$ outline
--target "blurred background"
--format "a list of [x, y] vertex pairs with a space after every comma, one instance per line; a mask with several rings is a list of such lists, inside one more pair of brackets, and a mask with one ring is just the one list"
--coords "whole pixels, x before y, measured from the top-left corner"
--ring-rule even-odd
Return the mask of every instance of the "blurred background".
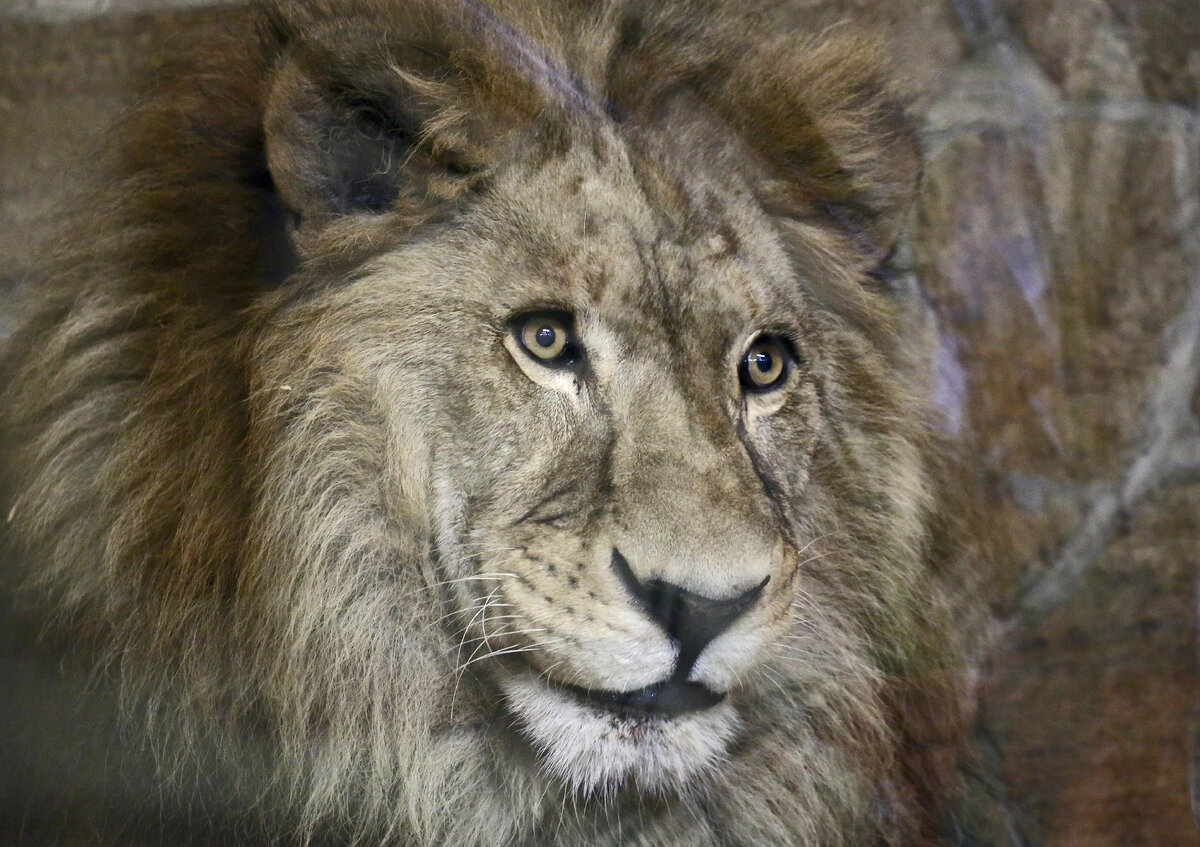
[[[989, 841], [1015, 847], [1167, 847], [1200, 843], [1200, 724], [1197, 720], [1197, 576], [1200, 554], [1200, 0], [811, 0], [816, 16], [881, 27], [892, 39], [896, 67], [918, 94], [912, 109], [922, 128], [926, 172], [905, 251], [927, 292], [937, 336], [935, 397], [950, 435], [962, 447], [985, 505], [972, 520], [973, 536], [994, 552], [970, 580], [988, 609], [978, 664], [977, 737], [996, 782], [999, 807]], [[0, 339], [15, 322], [7, 297], [21, 284], [99, 133], [132, 94], [173, 31], [213, 13], [201, 0], [0, 0]]]

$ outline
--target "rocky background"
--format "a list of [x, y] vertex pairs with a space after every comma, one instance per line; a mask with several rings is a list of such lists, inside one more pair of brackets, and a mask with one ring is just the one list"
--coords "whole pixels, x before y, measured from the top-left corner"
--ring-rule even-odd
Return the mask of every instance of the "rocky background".
[[[925, 178], [909, 241], [909, 259], [926, 287], [938, 338], [936, 399], [985, 496], [973, 533], [993, 554], [973, 577], [988, 609], [979, 669], [978, 737], [996, 786], [998, 809], [986, 841], [1007, 847], [1167, 847], [1200, 843], [1200, 724], [1197, 720], [1197, 570], [1200, 552], [1200, 0], [812, 0], [828, 14], [883, 27], [897, 46], [897, 65], [919, 93], [914, 110], [924, 126]], [[175, 21], [204, 11], [148, 6], [146, 0], [9, 0], [0, 7], [0, 338], [16, 319], [3, 299], [29, 268], [47, 216], [60, 206], [94, 136], [124, 102]]]

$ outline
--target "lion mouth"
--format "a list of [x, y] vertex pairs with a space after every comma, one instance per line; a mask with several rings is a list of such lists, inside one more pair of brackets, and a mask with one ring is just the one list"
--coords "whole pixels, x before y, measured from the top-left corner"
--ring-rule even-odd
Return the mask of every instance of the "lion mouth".
[[541, 770], [563, 781], [570, 790], [585, 795], [611, 792], [631, 785], [654, 793], [681, 787], [709, 770], [721, 759], [740, 724], [732, 699], [700, 683], [671, 678], [639, 689], [620, 691], [583, 688], [553, 681], [528, 671], [506, 677], [502, 682], [508, 706], [517, 721], [518, 730], [537, 752]]
[[642, 688], [626, 691], [617, 691], [588, 689], [561, 683], [554, 685], [586, 703], [614, 712], [648, 716], [671, 716], [707, 710], [722, 702], [726, 695], [712, 690], [701, 683], [669, 679]]

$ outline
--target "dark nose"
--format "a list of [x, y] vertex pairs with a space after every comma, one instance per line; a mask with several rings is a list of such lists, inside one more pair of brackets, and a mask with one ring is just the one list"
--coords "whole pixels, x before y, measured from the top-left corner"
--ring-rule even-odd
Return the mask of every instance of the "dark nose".
[[620, 552], [613, 549], [612, 566], [622, 583], [647, 613], [681, 647], [673, 678], [677, 680], [686, 680], [696, 660], [707, 645], [727, 628], [756, 601], [769, 580], [769, 575], [753, 588], [735, 597], [726, 599], [713, 599], [661, 580], [639, 581]]

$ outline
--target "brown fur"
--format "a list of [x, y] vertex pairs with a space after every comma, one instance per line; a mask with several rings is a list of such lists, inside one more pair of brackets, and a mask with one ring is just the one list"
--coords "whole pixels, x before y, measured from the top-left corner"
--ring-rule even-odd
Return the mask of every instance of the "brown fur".
[[[418, 844], [924, 844], [936, 841], [959, 729], [958, 662], [940, 579], [928, 437], [904, 299], [878, 280], [915, 181], [916, 152], [899, 103], [871, 58], [878, 46], [843, 32], [813, 33], [795, 10], [748, 3], [355, 2], [283, 6], [184, 57], [118, 134], [113, 159], [34, 296], [37, 308], [2, 360], [8, 540], [25, 564], [24, 589], [78, 639], [97, 632], [132, 698], [180, 705], [182, 718], [163, 717], [169, 748], [215, 733], [233, 758], [250, 737], [265, 739], [276, 776], [260, 795], [294, 835]], [[731, 695], [740, 722], [717, 762], [684, 779], [563, 772], [500, 692], [522, 673], [602, 688], [610, 670], [587, 651], [639, 623], [601, 559], [614, 542], [641, 551], [634, 568], [709, 589], [725, 564], [771, 549], [770, 586], [752, 620], [769, 637], [738, 672]], [[570, 402], [504, 348], [508, 316], [546, 305], [573, 311], [596, 340], [590, 387]], [[792, 333], [803, 361], [780, 408], [757, 413], [738, 400], [728, 357], [747, 327]]]

